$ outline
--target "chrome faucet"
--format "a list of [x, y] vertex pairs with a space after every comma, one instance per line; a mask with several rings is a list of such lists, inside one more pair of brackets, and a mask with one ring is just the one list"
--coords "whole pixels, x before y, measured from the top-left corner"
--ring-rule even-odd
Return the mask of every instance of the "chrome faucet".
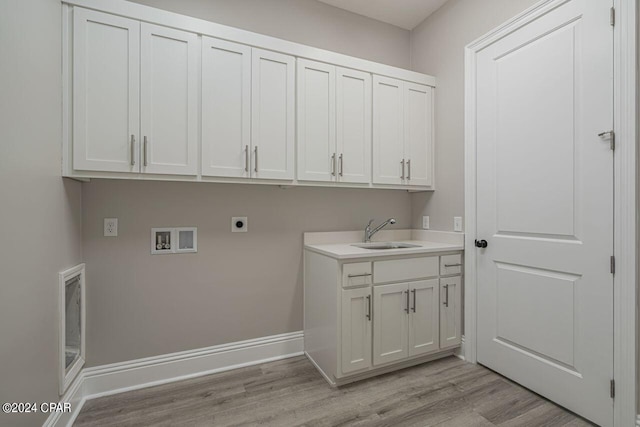
[[389, 218], [381, 224], [373, 229], [372, 231], [371, 226], [372, 222], [373, 224], [374, 219], [369, 220], [364, 232], [364, 241], [365, 243], [369, 243], [371, 241], [371, 237], [374, 235], [383, 228], [389, 224], [395, 224], [396, 222], [395, 218]]

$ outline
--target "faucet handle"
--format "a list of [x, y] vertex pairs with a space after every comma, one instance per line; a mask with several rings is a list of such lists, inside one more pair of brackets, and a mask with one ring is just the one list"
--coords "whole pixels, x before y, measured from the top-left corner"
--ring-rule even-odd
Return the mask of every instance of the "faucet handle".
[[375, 220], [376, 219], [370, 219], [368, 223], [367, 227], [370, 227], [371, 225]]

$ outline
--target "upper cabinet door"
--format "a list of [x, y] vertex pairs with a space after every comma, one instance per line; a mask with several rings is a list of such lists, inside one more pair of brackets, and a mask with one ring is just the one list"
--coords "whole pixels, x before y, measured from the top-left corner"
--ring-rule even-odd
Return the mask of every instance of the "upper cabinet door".
[[379, 76], [373, 76], [373, 184], [394, 184], [399, 185], [403, 184], [406, 172], [404, 152], [404, 146], [403, 81]]
[[373, 343], [373, 365], [379, 365], [403, 359], [408, 356], [408, 324], [409, 298], [408, 285], [404, 283], [373, 286], [374, 305], [373, 318], [374, 322]]
[[372, 89], [371, 74], [343, 68], [337, 68], [336, 76], [337, 82], [337, 145], [338, 161], [337, 172], [339, 181], [349, 183], [371, 183], [371, 137]]
[[78, 8], [73, 11], [74, 26], [73, 39], [73, 168], [77, 170], [119, 172], [138, 172], [140, 166], [139, 157], [139, 104], [140, 22], [102, 13]]
[[433, 155], [433, 88], [418, 84], [404, 83], [404, 137], [405, 141], [406, 183], [417, 186], [432, 186], [434, 160]]
[[409, 286], [411, 306], [409, 320], [409, 356], [414, 356], [429, 353], [439, 349], [439, 283], [438, 279], [432, 279], [430, 280], [412, 282]]
[[251, 47], [203, 36], [202, 43], [202, 176], [250, 177], [251, 113]]
[[336, 135], [335, 67], [331, 65], [302, 59], [297, 59], [297, 159], [297, 176], [298, 180], [323, 181], [334, 181], [337, 173]]
[[289, 180], [293, 180], [294, 176], [295, 104], [295, 61], [294, 57], [260, 49], [252, 48], [252, 162], [251, 173], [254, 178]]
[[142, 151], [142, 172], [160, 174], [197, 175], [198, 135], [197, 119], [198, 109], [198, 38], [196, 34], [145, 23], [141, 23], [141, 119]]

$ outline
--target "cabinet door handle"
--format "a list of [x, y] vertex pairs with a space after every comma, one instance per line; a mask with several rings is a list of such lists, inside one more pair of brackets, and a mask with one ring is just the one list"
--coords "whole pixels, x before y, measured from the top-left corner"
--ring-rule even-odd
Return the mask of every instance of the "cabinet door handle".
[[411, 178], [411, 160], [407, 160], [406, 162], [407, 166], [407, 180], [410, 180]]
[[413, 295], [413, 305], [412, 309], [413, 313], [416, 313], [416, 289], [412, 289], [411, 291]]
[[449, 307], [449, 285], [444, 285], [445, 293], [445, 300], [443, 304], [445, 307]]
[[405, 161], [404, 158], [401, 162], [402, 170], [401, 179], [404, 180], [405, 178]]
[[343, 177], [343, 154], [340, 154], [339, 159], [339, 176]]
[[372, 306], [371, 305], [371, 295], [367, 295], [366, 297], [367, 301], [368, 309], [366, 316], [369, 321], [371, 321]]
[[348, 274], [348, 276], [346, 277], [350, 278], [363, 277], [372, 276], [372, 273], [365, 273], [361, 274]]
[[331, 175], [334, 176], [336, 175], [336, 155], [334, 152], [331, 157]]
[[460, 263], [456, 263], [458, 264], [446, 264], [443, 266], [447, 268], [452, 267], [458, 267], [463, 265]]
[[143, 157], [144, 161], [144, 166], [146, 167], [148, 164], [148, 143], [147, 136], [144, 136], [144, 142], [143, 147], [144, 153]]
[[245, 147], [245, 172], [249, 172], [249, 147], [247, 144]]
[[258, 171], [258, 146], [254, 147], [254, 170], [257, 174]]
[[135, 164], [135, 137], [132, 133], [130, 143], [130, 163], [133, 167]]
[[409, 299], [410, 297], [408, 289], [407, 291], [403, 291], [405, 294], [406, 292], [406, 306], [405, 310], [407, 314], [409, 313], [410, 309], [410, 303]]

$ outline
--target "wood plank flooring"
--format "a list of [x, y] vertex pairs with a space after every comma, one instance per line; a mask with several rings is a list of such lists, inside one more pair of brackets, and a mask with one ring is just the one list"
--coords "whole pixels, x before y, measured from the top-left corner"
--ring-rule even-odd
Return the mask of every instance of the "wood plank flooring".
[[304, 356], [289, 359], [87, 401], [75, 423], [75, 427], [142, 426], [181, 426], [194, 427], [217, 426], [367, 426], [512, 427], [517, 426], [575, 427], [592, 425], [535, 394], [482, 367], [465, 363], [454, 356], [337, 388], [331, 388]]

